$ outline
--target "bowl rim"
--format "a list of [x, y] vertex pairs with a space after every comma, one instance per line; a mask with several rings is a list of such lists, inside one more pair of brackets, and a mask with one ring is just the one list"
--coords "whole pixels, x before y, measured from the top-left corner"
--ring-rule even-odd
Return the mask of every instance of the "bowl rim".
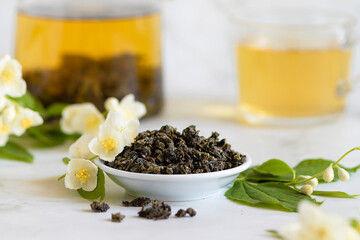
[[242, 172], [249, 168], [252, 163], [252, 159], [248, 154], [240, 153], [246, 155], [246, 161], [242, 165], [232, 168], [220, 171], [203, 173], [191, 174], [158, 174], [138, 173], [115, 169], [107, 166], [103, 162], [103, 161], [98, 158], [95, 159], [94, 162], [97, 166], [105, 172], [112, 175], [120, 177], [135, 179], [142, 180], [158, 180], [175, 181], [182, 180], [184, 181], [198, 179], [204, 180], [230, 176], [241, 173]]

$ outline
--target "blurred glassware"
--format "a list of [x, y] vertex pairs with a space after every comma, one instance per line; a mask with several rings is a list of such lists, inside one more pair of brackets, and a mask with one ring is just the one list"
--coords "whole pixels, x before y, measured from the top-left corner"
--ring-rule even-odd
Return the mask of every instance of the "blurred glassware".
[[149, 116], [159, 112], [163, 103], [162, 83], [161, 32], [161, 25], [160, 0], [18, 0], [18, 6], [15, 56], [21, 63], [23, 67], [24, 78], [27, 82], [29, 91], [36, 96], [46, 105], [56, 102], [93, 102], [99, 109], [104, 109], [103, 102], [108, 97], [116, 97], [120, 99], [129, 93], [134, 93], [138, 100], [146, 104]]
[[312, 8], [284, 7], [263, 8], [255, 7], [245, 9], [237, 14], [235, 18], [239, 32], [237, 43], [237, 48], [239, 88], [239, 113], [241, 120], [249, 124], [262, 125], [295, 125], [319, 123], [333, 119], [343, 113], [350, 81], [349, 76], [353, 48], [355, 44], [354, 35], [355, 20], [347, 14], [336, 11]]

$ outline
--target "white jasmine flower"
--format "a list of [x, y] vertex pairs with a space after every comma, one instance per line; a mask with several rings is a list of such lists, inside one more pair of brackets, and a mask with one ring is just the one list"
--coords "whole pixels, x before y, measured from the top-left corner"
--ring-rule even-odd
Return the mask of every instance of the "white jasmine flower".
[[2, 96], [0, 96], [0, 111], [2, 111], [5, 107], [8, 100], [6, 97]]
[[[5, 107], [2, 111], [1, 116], [3, 120], [3, 123], [7, 125], [11, 125], [13, 122], [17, 114], [16, 108], [14, 104], [11, 103], [11, 104]], [[11, 102], [10, 100], [9, 102]]]
[[338, 169], [338, 174], [341, 181], [345, 182], [349, 181], [350, 177], [349, 173], [344, 169], [340, 167], [337, 165], [336, 164], [337, 171]]
[[98, 170], [97, 166], [93, 163], [91, 161], [79, 158], [75, 158], [71, 160], [67, 166], [67, 172], [65, 178], [65, 184], [66, 188], [72, 189], [76, 190], [81, 188], [86, 191], [92, 191], [96, 188], [97, 184], [97, 176]]
[[285, 240], [360, 240], [360, 236], [353, 227], [350, 226], [349, 221], [340, 217], [327, 214], [323, 213], [319, 207], [312, 203], [307, 201], [304, 201], [299, 204], [299, 213], [300, 221], [297, 223], [287, 225], [279, 231], [279, 235]]
[[100, 127], [99, 132], [99, 136], [90, 141], [89, 146], [90, 151], [94, 154], [99, 156], [102, 160], [109, 161], [114, 161], [116, 156], [123, 151], [124, 148], [126, 144], [126, 140], [122, 133], [109, 126], [103, 123]]
[[144, 104], [135, 100], [134, 94], [130, 94], [126, 96], [119, 102], [119, 100], [115, 98], [108, 98], [105, 102], [105, 107], [107, 111], [116, 111], [121, 113], [124, 119], [138, 119], [142, 117], [146, 114], [146, 108]]
[[19, 106], [18, 107], [17, 112], [14, 120], [11, 126], [11, 133], [12, 133], [18, 136], [22, 135], [28, 128], [35, 126], [41, 125], [43, 122], [43, 120], [39, 113], [27, 108], [23, 108]]
[[334, 175], [333, 164], [330, 164], [330, 165], [325, 171], [323, 175], [323, 178], [325, 182], [330, 182], [334, 179]]
[[16, 111], [15, 106], [12, 101], [11, 101], [5, 97], [0, 97], [0, 146], [3, 146], [7, 144], [8, 138], [11, 133], [11, 126], [14, 120], [16, 115]]
[[134, 141], [138, 133], [140, 123], [138, 119], [136, 119], [124, 120], [121, 113], [114, 111], [110, 111], [107, 116], [105, 123], [123, 134], [125, 138], [126, 142], [126, 146], [130, 146]]
[[62, 113], [62, 117], [60, 120], [60, 124], [61, 128], [65, 133], [70, 134], [75, 133], [90, 134], [96, 136], [98, 132], [99, 125], [104, 122], [104, 117], [92, 103], [83, 103], [81, 104], [74, 104], [69, 106], [64, 109]]
[[[316, 187], [318, 184], [318, 179], [316, 178], [314, 178], [310, 180], [306, 183], [308, 184], [312, 186], [312, 187]], [[302, 175], [298, 176], [306, 180], [312, 178], [312, 176], [304, 175]]]
[[7, 96], [15, 97], [19, 97], [25, 94], [26, 90], [26, 84], [24, 80], [22, 78], [22, 68], [19, 62], [14, 59], [13, 59], [8, 55], [6, 55], [1, 58], [0, 59], [0, 96], [9, 95]]
[[69, 153], [72, 159], [73, 158], [77, 158], [90, 159], [94, 157], [95, 156], [94, 154], [90, 152], [90, 150], [88, 146], [90, 142], [94, 137], [92, 135], [88, 134], [84, 134], [72, 144], [69, 149]]
[[2, 118], [0, 118], [0, 146], [3, 146], [7, 144], [5, 143], [7, 143], [10, 132], [10, 128], [9, 126], [4, 124], [2, 120]]
[[303, 194], [307, 195], [311, 195], [313, 192], [313, 187], [309, 184], [305, 184], [307, 185], [302, 186], [300, 190]]

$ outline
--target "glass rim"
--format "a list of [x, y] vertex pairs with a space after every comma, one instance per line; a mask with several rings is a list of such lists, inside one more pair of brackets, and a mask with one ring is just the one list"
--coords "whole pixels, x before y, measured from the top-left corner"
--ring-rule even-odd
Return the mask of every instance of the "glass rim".
[[[336, 27], [340, 27], [346, 29], [354, 27], [357, 23], [356, 18], [352, 15], [345, 11], [321, 8], [317, 8], [301, 7], [297, 8], [291, 7], [248, 7], [236, 14], [233, 18], [237, 24], [250, 28], [268, 30], [276, 30], [299, 31], [323, 30], [330, 29]], [[264, 15], [271, 16], [281, 17], [286, 15], [290, 16], [288, 11], [290, 11], [299, 15], [301, 13], [310, 16], [315, 17], [316, 15], [328, 18], [333, 20], [327, 22], [321, 23], [317, 23], [307, 24], [305, 23], [297, 24], [286, 22], [288, 23], [275, 23], [267, 22], [264, 20], [255, 20], [248, 19], [246, 20], [244, 16], [253, 17], [257, 15], [264, 16]]]

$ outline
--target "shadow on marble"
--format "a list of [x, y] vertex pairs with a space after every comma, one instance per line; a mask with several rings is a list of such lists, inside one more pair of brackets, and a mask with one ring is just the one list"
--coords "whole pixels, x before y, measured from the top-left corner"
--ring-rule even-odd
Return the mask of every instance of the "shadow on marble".
[[106, 182], [105, 189], [106, 187], [106, 195], [105, 199], [107, 203], [111, 204], [122, 205], [122, 201], [129, 201], [134, 199], [135, 197], [132, 196], [126, 193], [126, 190], [119, 186], [114, 183], [107, 177]]
[[10, 195], [23, 196], [28, 196], [50, 198], [55, 198], [59, 199], [68, 198], [73, 198], [75, 195], [69, 190], [64, 187], [63, 180], [57, 181], [58, 176], [51, 177], [35, 179], [7, 179], [5, 183], [3, 182], [1, 189], [4, 192]]
[[82, 211], [80, 212], [88, 213], [92, 213], [94, 212], [90, 209], [83, 209], [79, 211]]

